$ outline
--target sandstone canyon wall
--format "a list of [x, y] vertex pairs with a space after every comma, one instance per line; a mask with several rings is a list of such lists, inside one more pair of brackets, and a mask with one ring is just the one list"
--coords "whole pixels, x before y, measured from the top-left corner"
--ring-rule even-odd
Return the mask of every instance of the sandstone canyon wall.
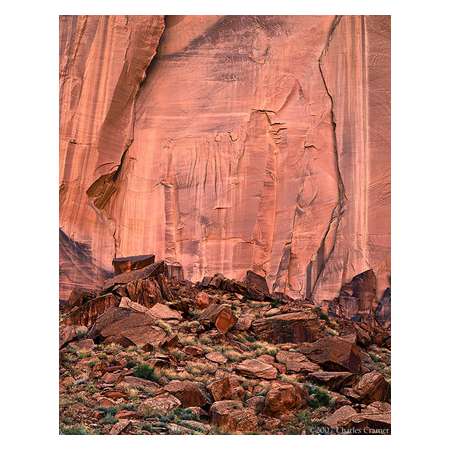
[[372, 268], [377, 278], [378, 299], [389, 285], [390, 265], [390, 18], [383, 16], [72, 16], [60, 18], [60, 236], [61, 298], [65, 298], [75, 285], [93, 287], [112, 271], [113, 257], [153, 253], [159, 258], [177, 259], [183, 266], [185, 276], [194, 281], [219, 272], [230, 278], [241, 279], [249, 268], [266, 277], [271, 291], [281, 291], [293, 297], [309, 297], [318, 303], [335, 298], [342, 285], [360, 273]]

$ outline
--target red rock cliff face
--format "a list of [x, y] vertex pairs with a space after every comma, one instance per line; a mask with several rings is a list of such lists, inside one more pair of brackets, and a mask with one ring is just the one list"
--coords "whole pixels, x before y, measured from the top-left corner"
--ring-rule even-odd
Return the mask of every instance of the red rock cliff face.
[[[294, 297], [308, 296], [318, 302], [334, 299], [343, 283], [371, 268], [377, 276], [379, 297], [388, 285], [390, 265], [390, 17], [330, 16], [176, 16], [84, 17], [61, 17], [60, 227], [76, 249], [80, 244], [91, 255], [90, 286], [95, 273], [99, 281], [111, 267], [113, 257], [153, 253], [159, 258], [174, 258], [183, 264], [185, 276], [195, 281], [220, 271], [229, 278], [241, 279], [249, 268], [265, 276], [271, 290], [284, 292]], [[64, 261], [65, 279], [70, 279], [70, 267], [82, 264], [73, 256], [71, 265]], [[61, 288], [62, 299], [67, 295], [67, 289]]]

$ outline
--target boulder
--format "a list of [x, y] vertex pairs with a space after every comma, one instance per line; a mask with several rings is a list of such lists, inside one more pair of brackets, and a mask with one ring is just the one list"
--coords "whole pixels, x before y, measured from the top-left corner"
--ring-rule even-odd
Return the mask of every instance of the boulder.
[[74, 340], [80, 336], [84, 336], [88, 332], [88, 328], [86, 326], [78, 325], [69, 325], [61, 328], [59, 334], [59, 347], [60, 349], [70, 342]]
[[118, 422], [113, 425], [109, 433], [111, 435], [119, 435], [132, 425], [132, 421], [128, 419], [120, 419]]
[[306, 399], [306, 394], [299, 384], [294, 384], [278, 382], [274, 382], [271, 387], [266, 396], [264, 406], [264, 414], [271, 416], [280, 416], [285, 414], [292, 410], [297, 409], [301, 406], [306, 404], [305, 397]]
[[321, 369], [319, 365], [308, 360], [306, 356], [300, 353], [281, 350], [276, 354], [276, 360], [281, 363], [285, 365], [287, 372], [313, 372]]
[[134, 311], [149, 314], [149, 308], [146, 307], [136, 302], [131, 301], [128, 297], [122, 297], [119, 306], [121, 308], [129, 309]]
[[264, 293], [265, 294], [269, 294], [269, 291], [266, 279], [262, 276], [250, 270], [248, 270], [245, 276], [243, 281], [245, 285], [256, 290]]
[[[358, 429], [367, 430], [367, 429], [376, 430], [376, 434], [390, 434], [391, 426], [391, 415], [390, 410], [389, 412], [379, 413], [366, 412], [362, 412], [352, 419], [352, 426]], [[369, 432], [367, 434], [375, 434]]]
[[184, 273], [182, 265], [178, 262], [174, 260], [168, 259], [167, 259], [163, 261], [163, 274], [170, 280], [175, 280], [179, 281], [184, 279]]
[[138, 303], [148, 308], [155, 304], [164, 302], [164, 298], [159, 284], [156, 278], [148, 278], [146, 279], [140, 279], [131, 281], [124, 286], [126, 292], [128, 296], [133, 302]]
[[252, 324], [252, 323], [255, 318], [253, 315], [240, 316], [235, 326], [235, 329], [239, 331], [247, 331], [251, 328]]
[[98, 294], [95, 290], [76, 287], [71, 292], [66, 302], [65, 309], [70, 309], [74, 307], [78, 307], [98, 296]]
[[271, 380], [275, 379], [277, 375], [277, 369], [271, 365], [257, 359], [248, 359], [243, 361], [236, 366], [236, 371], [242, 374], [242, 375], [254, 378], [260, 378], [264, 379]]
[[66, 317], [65, 322], [69, 325], [84, 325], [88, 327], [92, 325], [98, 317], [111, 307], [118, 306], [120, 302], [113, 294], [109, 293], [99, 297], [93, 298], [70, 312], [70, 314]]
[[245, 391], [241, 385], [242, 384], [239, 378], [235, 376], [230, 375], [215, 381], [209, 384], [208, 388], [214, 400], [214, 401], [229, 400], [239, 400], [243, 398]]
[[112, 289], [115, 285], [126, 285], [129, 283], [134, 281], [146, 279], [151, 277], [155, 277], [159, 274], [164, 274], [165, 266], [163, 261], [159, 261], [143, 268], [121, 273], [113, 277], [108, 279], [104, 282], [103, 289], [106, 290]]
[[201, 383], [197, 383], [189, 381], [183, 381], [173, 380], [167, 384], [164, 388], [164, 390], [175, 396], [181, 403], [183, 407], [192, 407], [196, 406], [201, 407], [211, 402], [210, 401], [206, 393], [205, 388]]
[[318, 384], [324, 385], [331, 390], [337, 391], [346, 386], [352, 383], [354, 378], [354, 374], [350, 372], [335, 372], [320, 371], [316, 372], [309, 373], [308, 378], [314, 382]]
[[353, 388], [354, 393], [360, 398], [363, 402], [368, 403], [379, 401], [383, 402], [390, 398], [390, 386], [382, 374], [376, 371], [372, 371], [372, 372], [364, 374], [359, 381]]
[[152, 417], [157, 416], [166, 415], [172, 410], [181, 406], [181, 401], [174, 396], [169, 393], [164, 393], [148, 399], [142, 401], [138, 408], [138, 413], [145, 417]]
[[211, 303], [213, 303], [212, 299], [206, 292], [202, 291], [197, 294], [195, 301], [196, 306], [200, 309], [204, 309], [208, 307]]
[[246, 402], [246, 406], [253, 409], [257, 415], [263, 411], [265, 403], [265, 397], [261, 396], [253, 396], [255, 397], [250, 397]]
[[333, 429], [335, 429], [348, 426], [351, 422], [352, 418], [356, 417], [358, 413], [352, 406], [346, 405], [338, 409], [332, 414], [323, 420], [323, 424]]
[[91, 339], [80, 339], [82, 340], [75, 341], [70, 344], [70, 346], [75, 348], [78, 351], [82, 351], [86, 352], [91, 351], [95, 346], [95, 342]]
[[144, 268], [154, 263], [155, 261], [155, 255], [140, 255], [136, 256], [130, 256], [126, 257], [114, 258], [112, 262], [113, 268], [114, 266], [115, 276], [121, 273]]
[[374, 272], [370, 269], [353, 277], [349, 283], [343, 285], [339, 294], [338, 298], [329, 304], [329, 312], [334, 315], [357, 321], [365, 321], [370, 322], [373, 316], [377, 291], [377, 280]]
[[375, 310], [375, 318], [379, 324], [386, 328], [390, 327], [391, 321], [391, 290], [388, 286], [384, 292], [382, 297], [379, 302]]
[[135, 311], [123, 308], [113, 307], [108, 310], [101, 316], [97, 320], [88, 333], [88, 337], [100, 342], [109, 343], [115, 342], [124, 346], [135, 345], [143, 346], [146, 344], [157, 346], [164, 342], [166, 334], [163, 330], [155, 325], [155, 318], [145, 313]]
[[[208, 287], [212, 287], [217, 289], [221, 288], [222, 281], [226, 278], [222, 275], [224, 274], [217, 273], [209, 280]], [[206, 281], [204, 277], [203, 283], [204, 282]]]
[[210, 352], [205, 355], [206, 359], [207, 359], [218, 364], [225, 364], [227, 361], [227, 359], [222, 353], [218, 352]]
[[333, 336], [330, 336], [319, 339], [313, 343], [305, 343], [299, 346], [299, 351], [307, 355], [309, 359], [321, 365], [325, 370], [334, 371], [348, 371], [354, 373], [359, 373], [361, 369], [361, 352], [358, 346], [341, 338]]
[[215, 327], [223, 334], [227, 333], [236, 323], [237, 319], [234, 315], [229, 305], [221, 304], [212, 304], [204, 310], [198, 319], [202, 323], [214, 323]]
[[[205, 277], [200, 284], [200, 286], [205, 287], [209, 287], [219, 289], [237, 294], [250, 299], [257, 300], [261, 301], [265, 299], [266, 293], [255, 288], [251, 285], [245, 283], [230, 279], [224, 277], [223, 274], [219, 273], [214, 275], [210, 280], [209, 277]], [[250, 274], [250, 277], [253, 281], [263, 289], [261, 281], [257, 279], [258, 275], [254, 274], [257, 277], [253, 278]]]
[[234, 400], [224, 400], [213, 403], [210, 410], [210, 418], [211, 424], [217, 426], [222, 432], [239, 433], [252, 432], [256, 430], [258, 421], [254, 411], [252, 408], [244, 408], [242, 402]]
[[203, 356], [205, 354], [205, 350], [202, 347], [194, 345], [188, 345], [183, 348], [184, 353], [185, 353], [192, 356], [197, 357]]
[[156, 383], [155, 382], [138, 377], [128, 375], [123, 378], [123, 382], [128, 385], [134, 387], [139, 387], [143, 388], [147, 391], [151, 392], [153, 395], [160, 390], [160, 386]]
[[208, 276], [204, 276], [201, 282], [199, 282], [199, 286], [205, 288], [207, 288], [209, 286], [212, 279], [212, 277]]
[[182, 320], [182, 316], [178, 311], [174, 310], [167, 306], [161, 303], [158, 303], [148, 310], [150, 314], [158, 319], [165, 320]]
[[298, 312], [282, 314], [254, 321], [252, 325], [253, 330], [260, 340], [265, 340], [274, 343], [295, 343], [312, 342], [318, 339], [323, 326], [319, 321], [317, 313], [313, 311]]
[[366, 408], [366, 410], [360, 413], [350, 406], [346, 405], [336, 410], [334, 413], [323, 420], [323, 424], [340, 433], [344, 433], [347, 428], [350, 432], [354, 432], [351, 430], [361, 430], [371, 435], [370, 429], [376, 430], [377, 434], [389, 434], [391, 426], [391, 418], [390, 409], [380, 410], [374, 407], [373, 409]]

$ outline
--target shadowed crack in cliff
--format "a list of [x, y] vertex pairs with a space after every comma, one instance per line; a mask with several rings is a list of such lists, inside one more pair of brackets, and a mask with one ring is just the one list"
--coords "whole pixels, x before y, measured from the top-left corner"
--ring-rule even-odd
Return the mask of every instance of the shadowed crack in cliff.
[[[313, 298], [317, 286], [327, 264], [334, 252], [336, 244], [338, 230], [342, 216], [344, 212], [345, 201], [347, 200], [345, 189], [339, 164], [339, 155], [337, 143], [335, 111], [335, 104], [334, 99], [327, 84], [326, 78], [323, 69], [323, 58], [327, 53], [334, 33], [341, 20], [341, 16], [335, 16], [329, 31], [324, 49], [322, 51], [318, 61], [319, 70], [327, 96], [329, 97], [331, 105], [330, 111], [333, 134], [333, 148], [335, 156], [335, 164], [338, 186], [338, 200], [331, 214], [330, 220], [320, 245], [317, 255], [317, 262], [318, 266], [317, 275], [313, 283], [307, 289], [306, 295]], [[333, 232], [332, 245], [328, 255], [325, 255], [325, 245], [331, 231]], [[310, 264], [314, 263], [311, 260]]]

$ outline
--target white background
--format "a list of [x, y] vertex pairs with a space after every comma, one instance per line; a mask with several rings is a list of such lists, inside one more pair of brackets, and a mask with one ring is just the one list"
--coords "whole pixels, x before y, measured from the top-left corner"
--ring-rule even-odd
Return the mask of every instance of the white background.
[[[0, 28], [1, 150], [0, 169], [1, 197], [0, 264], [1, 339], [0, 438], [7, 448], [96, 448], [166, 448], [184, 447], [216, 449], [232, 446], [257, 446], [258, 450], [283, 446], [302, 449], [320, 446], [338, 448], [400, 448], [400, 445], [432, 449], [443, 448], [449, 427], [448, 366], [450, 329], [448, 325], [449, 283], [449, 153], [449, 20], [444, 1], [282, 0], [171, 1], [121, 0], [20, 1], [2, 2]], [[393, 365], [393, 432], [392, 436], [248, 436], [196, 436], [83, 437], [58, 435], [58, 56], [58, 14], [392, 14], [392, 203]]]

